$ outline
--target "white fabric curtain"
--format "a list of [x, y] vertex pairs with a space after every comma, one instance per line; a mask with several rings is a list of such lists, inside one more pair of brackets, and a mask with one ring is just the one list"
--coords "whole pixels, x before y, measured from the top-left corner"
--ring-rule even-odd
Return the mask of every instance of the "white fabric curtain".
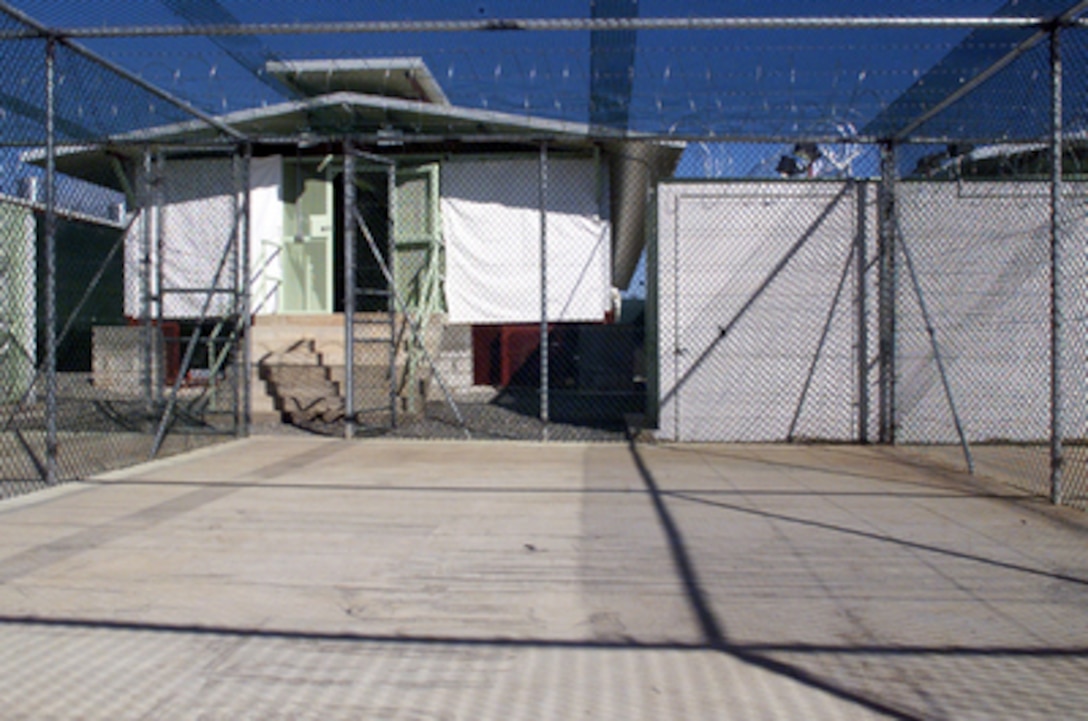
[[[441, 173], [441, 210], [443, 234], [447, 252], [446, 292], [451, 322], [479, 324], [540, 322], [541, 244], [539, 204], [540, 180], [538, 158], [524, 159], [470, 159], [445, 161]], [[591, 159], [552, 159], [548, 164], [547, 230], [548, 320], [553, 321], [601, 321], [610, 306], [611, 225], [602, 212], [602, 193], [597, 163]]]
[[[216, 272], [233, 239], [236, 221], [234, 195], [236, 191], [232, 163], [229, 158], [197, 160], [167, 160], [163, 188], [162, 236], [163, 242], [163, 284], [165, 289], [225, 287], [234, 286], [234, 258], [228, 258], [217, 282]], [[278, 282], [280, 264], [275, 252], [282, 239], [283, 214], [280, 187], [282, 179], [282, 157], [253, 158], [250, 170], [251, 201], [250, 238], [251, 274], [264, 267], [254, 290], [254, 303], [258, 303]], [[140, 281], [144, 222], [155, 222], [145, 207], [125, 240], [125, 315], [138, 318], [141, 312]], [[199, 316], [206, 301], [206, 293], [167, 293], [163, 313], [166, 318], [189, 318]], [[216, 294], [209, 308], [211, 315], [229, 312], [233, 301], [229, 294]], [[274, 311], [278, 294], [273, 291], [261, 312]], [[157, 261], [156, 249], [152, 247], [152, 268]], [[158, 293], [152, 271], [152, 293]]]

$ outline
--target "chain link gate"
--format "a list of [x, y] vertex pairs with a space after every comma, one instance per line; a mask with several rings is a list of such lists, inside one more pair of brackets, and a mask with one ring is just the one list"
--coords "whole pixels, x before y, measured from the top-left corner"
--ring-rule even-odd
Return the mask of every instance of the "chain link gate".
[[153, 440], [150, 456], [155, 457], [172, 435], [192, 437], [184, 443], [191, 446], [201, 434], [242, 436], [246, 423], [244, 407], [246, 382], [244, 343], [248, 321], [248, 280], [246, 276], [248, 237], [248, 162], [239, 149], [192, 149], [145, 151], [140, 185], [144, 190], [140, 216], [127, 240], [126, 269], [140, 279], [138, 293], [125, 295], [126, 317], [137, 318], [143, 362], [140, 369], [146, 401], [152, 410]]
[[[658, 438], [683, 441], [766, 442], [822, 441], [893, 442], [929, 457], [995, 476], [1045, 495], [1050, 487], [1052, 302], [1052, 223], [1056, 222], [1050, 184], [1026, 179], [991, 180], [984, 177], [935, 181], [913, 178], [885, 184], [865, 181], [671, 182], [659, 187], [655, 285], [650, 292], [659, 332], [657, 362]], [[1066, 181], [1059, 209], [1061, 272], [1067, 305], [1060, 364], [1064, 379], [1060, 415], [1066, 452], [1066, 500], [1083, 498], [1085, 484], [1083, 448], [1088, 422], [1085, 381], [1085, 244], [1088, 239], [1085, 186]]]
[[659, 187], [658, 212], [657, 283], [650, 296], [661, 335], [658, 347], [659, 437], [681, 441], [862, 441], [871, 438], [875, 426], [876, 344], [875, 280], [877, 251], [874, 189], [864, 182], [670, 183]]

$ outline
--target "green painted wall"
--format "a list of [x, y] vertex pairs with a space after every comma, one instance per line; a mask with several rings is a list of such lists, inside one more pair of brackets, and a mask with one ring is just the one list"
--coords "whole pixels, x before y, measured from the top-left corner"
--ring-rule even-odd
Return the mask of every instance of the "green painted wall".
[[27, 208], [0, 203], [0, 402], [20, 400], [33, 380], [36, 355], [35, 316], [36, 304], [35, 291], [35, 240], [32, 214]]
[[[58, 335], [123, 232], [119, 229], [91, 223], [58, 219], [56, 235], [57, 277], [56, 301], [57, 305], [57, 331]], [[87, 302], [71, 327], [67, 337], [58, 347], [58, 370], [65, 372], [89, 372], [91, 368], [91, 351], [92, 329], [94, 325], [121, 325], [125, 323], [123, 305], [123, 251], [114, 254], [100, 280], [91, 290]], [[42, 358], [45, 352], [45, 259], [44, 216], [36, 213], [37, 256], [38, 356]]]

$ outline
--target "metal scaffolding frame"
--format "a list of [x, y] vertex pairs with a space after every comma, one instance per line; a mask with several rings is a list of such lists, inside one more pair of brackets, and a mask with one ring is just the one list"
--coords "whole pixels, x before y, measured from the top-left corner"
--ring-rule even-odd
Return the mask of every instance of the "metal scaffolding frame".
[[[245, 436], [248, 411], [239, 407], [242, 398], [250, 396], [249, 352], [233, 347], [239, 344], [249, 345], [248, 326], [248, 270], [243, 270], [244, 242], [248, 237], [250, 206], [249, 202], [248, 163], [249, 145], [229, 147], [232, 179], [231, 210], [232, 221], [227, 240], [219, 254], [214, 274], [209, 285], [197, 287], [169, 287], [165, 275], [166, 247], [164, 212], [167, 159], [165, 151], [161, 149], [156, 153], [156, 190], [151, 207], [140, 209], [155, 219], [151, 224], [156, 250], [154, 257], [154, 283], [143, 281], [141, 287], [154, 289], [142, 302], [140, 307], [155, 306], [155, 333], [145, 334], [144, 358], [153, 353], [158, 357], [151, 365], [159, 369], [154, 384], [154, 412], [158, 416], [149, 458], [157, 457], [171, 425], [175, 422], [181, 400], [181, 391], [190, 371], [207, 322], [213, 318], [211, 311], [216, 298], [228, 295], [230, 312], [221, 317], [216, 328], [209, 336], [209, 388], [215, 388], [225, 358], [233, 358], [228, 370], [233, 400], [232, 411], [236, 436]], [[174, 378], [167, 389], [167, 340], [164, 333], [167, 299], [174, 295], [201, 297], [201, 304]], [[229, 327], [223, 349], [216, 355], [213, 345], [224, 327]], [[229, 285], [224, 283], [224, 274], [232, 278]]]

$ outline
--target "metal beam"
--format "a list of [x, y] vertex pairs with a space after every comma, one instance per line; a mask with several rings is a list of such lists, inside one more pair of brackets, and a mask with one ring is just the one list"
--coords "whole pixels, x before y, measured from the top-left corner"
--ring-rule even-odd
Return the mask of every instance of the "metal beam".
[[22, 33], [23, 37], [51, 38], [64, 47], [126, 80], [211, 126], [223, 133], [240, 140], [244, 139], [245, 135], [222, 121], [204, 112], [187, 102], [171, 94], [79, 44], [71, 40], [72, 34], [54, 31], [6, 2], [0, 0], [0, 12], [34, 29], [32, 33]]
[[895, 219], [896, 227], [897, 245], [902, 252], [905, 263], [916, 297], [926, 332], [929, 339], [935, 364], [949, 407], [955, 430], [961, 445], [968, 473], [974, 475], [975, 467], [972, 453], [957, 406], [936, 334], [936, 330], [927, 306], [921, 284], [907, 244], [907, 240]]
[[858, 442], [866, 445], [869, 441], [869, 327], [867, 282], [868, 258], [868, 183], [863, 182], [856, 184], [856, 200], [857, 212], [855, 242], [856, 274], [856, 322], [857, 342], [856, 354], [858, 393]]
[[253, 365], [252, 340], [252, 315], [254, 311], [252, 306], [251, 255], [251, 231], [252, 199], [251, 187], [252, 157], [252, 145], [246, 142], [243, 147], [244, 168], [243, 235], [241, 250], [242, 258], [241, 266], [243, 275], [238, 281], [241, 285], [242, 340], [242, 422], [244, 435], [248, 437], [252, 426], [252, 387]]
[[1039, 44], [1051, 36], [1051, 28], [1067, 25], [1074, 21], [1078, 15], [1088, 10], [1088, 0], [1082, 0], [1055, 18], [1035, 24], [1038, 31], [1022, 42], [943, 100], [915, 119], [894, 134], [893, 139], [898, 141], [906, 138], [923, 125], [968, 95]]
[[3, 39], [39, 37], [45, 34], [56, 34], [65, 38], [93, 39], [108, 38], [182, 36], [264, 36], [279, 35], [429, 33], [504, 31], [543, 31], [566, 32], [697, 30], [760, 30], [881, 29], [953, 29], [1042, 27], [1054, 19], [1040, 16], [1003, 17], [930, 16], [926, 17], [839, 16], [791, 17], [562, 18], [404, 21], [356, 21], [135, 26], [57, 28], [52, 30], [17, 31], [0, 34]]
[[1051, 169], [1050, 220], [1051, 323], [1050, 370], [1051, 381], [1050, 394], [1051, 417], [1050, 440], [1050, 500], [1056, 504], [1062, 503], [1064, 454], [1063, 383], [1064, 370], [1063, 357], [1065, 342], [1064, 316], [1065, 312], [1063, 230], [1063, 75], [1060, 28], [1055, 28], [1051, 35], [1050, 59], [1051, 63], [1051, 136], [1050, 159]]
[[56, 43], [50, 39], [46, 45], [45, 55], [46, 75], [46, 129], [45, 230], [45, 292], [46, 398], [45, 417], [46, 433], [45, 448], [46, 482], [51, 485], [58, 481], [58, 397], [57, 355], [58, 345], [56, 322], [57, 312], [56, 198], [56, 67]]
[[898, 225], [895, 221], [898, 172], [898, 161], [896, 145], [889, 143], [881, 147], [881, 178], [877, 196], [878, 216], [878, 352], [879, 375], [878, 382], [879, 422], [878, 438], [881, 444], [896, 444], [898, 416], [896, 401], [897, 311], [898, 279], [896, 256], [896, 231]]
[[794, 443], [796, 431], [820, 361], [822, 357], [835, 318], [857, 249], [855, 238], [851, 242], [839, 281], [828, 311], [826, 320], [812, 356], [812, 360], [797, 403], [786, 438], [788, 443]]
[[548, 290], [548, 254], [547, 231], [548, 177], [549, 163], [547, 142], [540, 144], [538, 172], [538, 191], [540, 238], [540, 306], [541, 312], [539, 333], [540, 337], [539, 362], [540, 376], [539, 382], [540, 410], [539, 418], [542, 424], [542, 441], [548, 441], [550, 416], [549, 401], [550, 372], [549, 365]]
[[356, 224], [353, 211], [356, 206], [355, 169], [355, 154], [352, 144], [350, 140], [344, 142], [342, 150], [343, 154], [343, 250], [344, 295], [343, 301], [345, 365], [345, 378], [344, 437], [349, 440], [355, 437], [356, 413], [355, 390], [355, 322], [358, 278], [356, 264], [356, 239], [355, 234]]

